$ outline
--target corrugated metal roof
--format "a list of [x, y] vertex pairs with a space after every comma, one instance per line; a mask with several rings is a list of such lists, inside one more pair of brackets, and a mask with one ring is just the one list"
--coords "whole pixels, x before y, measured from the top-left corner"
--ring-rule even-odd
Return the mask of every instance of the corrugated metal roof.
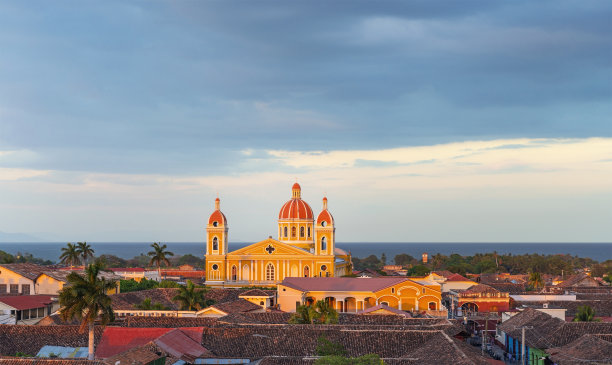
[[49, 358], [52, 354], [59, 358], [65, 359], [66, 358], [87, 358], [88, 354], [88, 347], [75, 347], [53, 346], [47, 345], [43, 346], [37, 354], [36, 357], [45, 358]]

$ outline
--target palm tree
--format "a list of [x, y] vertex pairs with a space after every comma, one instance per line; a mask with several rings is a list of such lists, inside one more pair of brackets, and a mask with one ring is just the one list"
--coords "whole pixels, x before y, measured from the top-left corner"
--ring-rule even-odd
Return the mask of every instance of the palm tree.
[[167, 245], [161, 245], [155, 241], [151, 246], [154, 250], [147, 253], [151, 257], [149, 265], [155, 264], [158, 269], [158, 274], [161, 281], [161, 264], [164, 263], [168, 266], [170, 266], [170, 262], [166, 256], [174, 256], [174, 253], [170, 252], [171, 251], [166, 251]]
[[91, 247], [90, 245], [85, 242], [78, 242], [77, 244], [78, 246], [77, 251], [82, 259], [83, 261], [83, 265], [86, 266], [88, 258], [89, 258], [93, 257], [94, 251]]
[[60, 258], [62, 264], [70, 265], [71, 270], [75, 264], [79, 262], [80, 256], [77, 246], [71, 243], [67, 243], [67, 247], [65, 247], [61, 249], [62, 253], [59, 258]]
[[179, 302], [181, 310], [189, 310], [189, 311], [202, 309], [214, 304], [214, 300], [208, 299], [206, 301], [204, 297], [207, 291], [207, 288], [201, 289], [196, 289], [195, 286], [191, 280], [187, 280], [187, 285], [181, 285], [178, 289], [178, 294], [173, 297], [171, 300]]
[[528, 284], [534, 288], [537, 289], [544, 287], [544, 281], [540, 273], [538, 272], [532, 272], [529, 277]]
[[579, 306], [578, 305], [576, 314], [573, 320], [575, 322], [588, 322], [597, 321], [594, 319], [595, 313], [595, 312], [592, 308], [592, 307], [586, 305], [584, 306]]
[[334, 324], [338, 323], [338, 312], [326, 302], [322, 300], [318, 300], [314, 305], [301, 305], [296, 309], [296, 313], [289, 319], [289, 323], [296, 324]]
[[80, 331], [83, 332], [87, 327], [89, 331], [89, 351], [88, 360], [94, 360], [94, 324], [95, 320], [99, 319], [102, 327], [114, 320], [114, 315], [111, 304], [111, 299], [108, 292], [116, 288], [116, 281], [99, 277], [101, 267], [97, 264], [91, 264], [86, 269], [84, 275], [72, 271], [67, 277], [68, 285], [63, 288], [59, 293], [59, 301], [61, 306], [60, 313], [63, 320], [68, 321], [75, 319], [75, 318], [81, 321]]

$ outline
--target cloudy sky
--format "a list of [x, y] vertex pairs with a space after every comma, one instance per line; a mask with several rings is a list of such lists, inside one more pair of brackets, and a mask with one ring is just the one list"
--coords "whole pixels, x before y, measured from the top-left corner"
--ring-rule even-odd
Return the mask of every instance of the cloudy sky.
[[275, 220], [296, 178], [302, 185], [304, 198], [318, 211], [325, 193], [337, 222], [338, 241], [597, 241], [612, 242], [612, 5], [609, 1], [278, 1], [53, 1], [4, 1], [0, 3], [0, 232], [21, 232], [56, 241], [200, 241], [217, 192], [230, 223], [230, 241], [256, 241], [276, 233]]

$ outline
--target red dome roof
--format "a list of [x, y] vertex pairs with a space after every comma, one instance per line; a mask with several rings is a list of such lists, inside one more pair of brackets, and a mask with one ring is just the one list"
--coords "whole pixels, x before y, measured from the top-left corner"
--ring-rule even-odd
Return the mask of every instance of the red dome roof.
[[227, 225], [227, 220], [224, 214], [219, 210], [215, 210], [210, 216], [208, 224], [213, 224], [215, 221], [219, 223], [219, 225]]
[[333, 224], [333, 217], [329, 211], [328, 210], [324, 210], [320, 212], [317, 219], [316, 224], [319, 225], [324, 221], [329, 225], [329, 224]]
[[284, 204], [281, 209], [279, 213], [279, 219], [306, 219], [313, 220], [313, 212], [309, 204], [301, 199], [291, 199]]
[[297, 189], [301, 190], [301, 186], [296, 182], [292, 187], [292, 190]]

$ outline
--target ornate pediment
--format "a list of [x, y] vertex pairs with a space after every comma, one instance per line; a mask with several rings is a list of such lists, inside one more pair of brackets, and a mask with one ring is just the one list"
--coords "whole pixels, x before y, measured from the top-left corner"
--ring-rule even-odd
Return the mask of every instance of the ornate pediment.
[[314, 255], [311, 253], [299, 248], [281, 242], [270, 238], [267, 239], [228, 253], [228, 255], [256, 255], [271, 256], [282, 255], [307, 256], [309, 257]]

